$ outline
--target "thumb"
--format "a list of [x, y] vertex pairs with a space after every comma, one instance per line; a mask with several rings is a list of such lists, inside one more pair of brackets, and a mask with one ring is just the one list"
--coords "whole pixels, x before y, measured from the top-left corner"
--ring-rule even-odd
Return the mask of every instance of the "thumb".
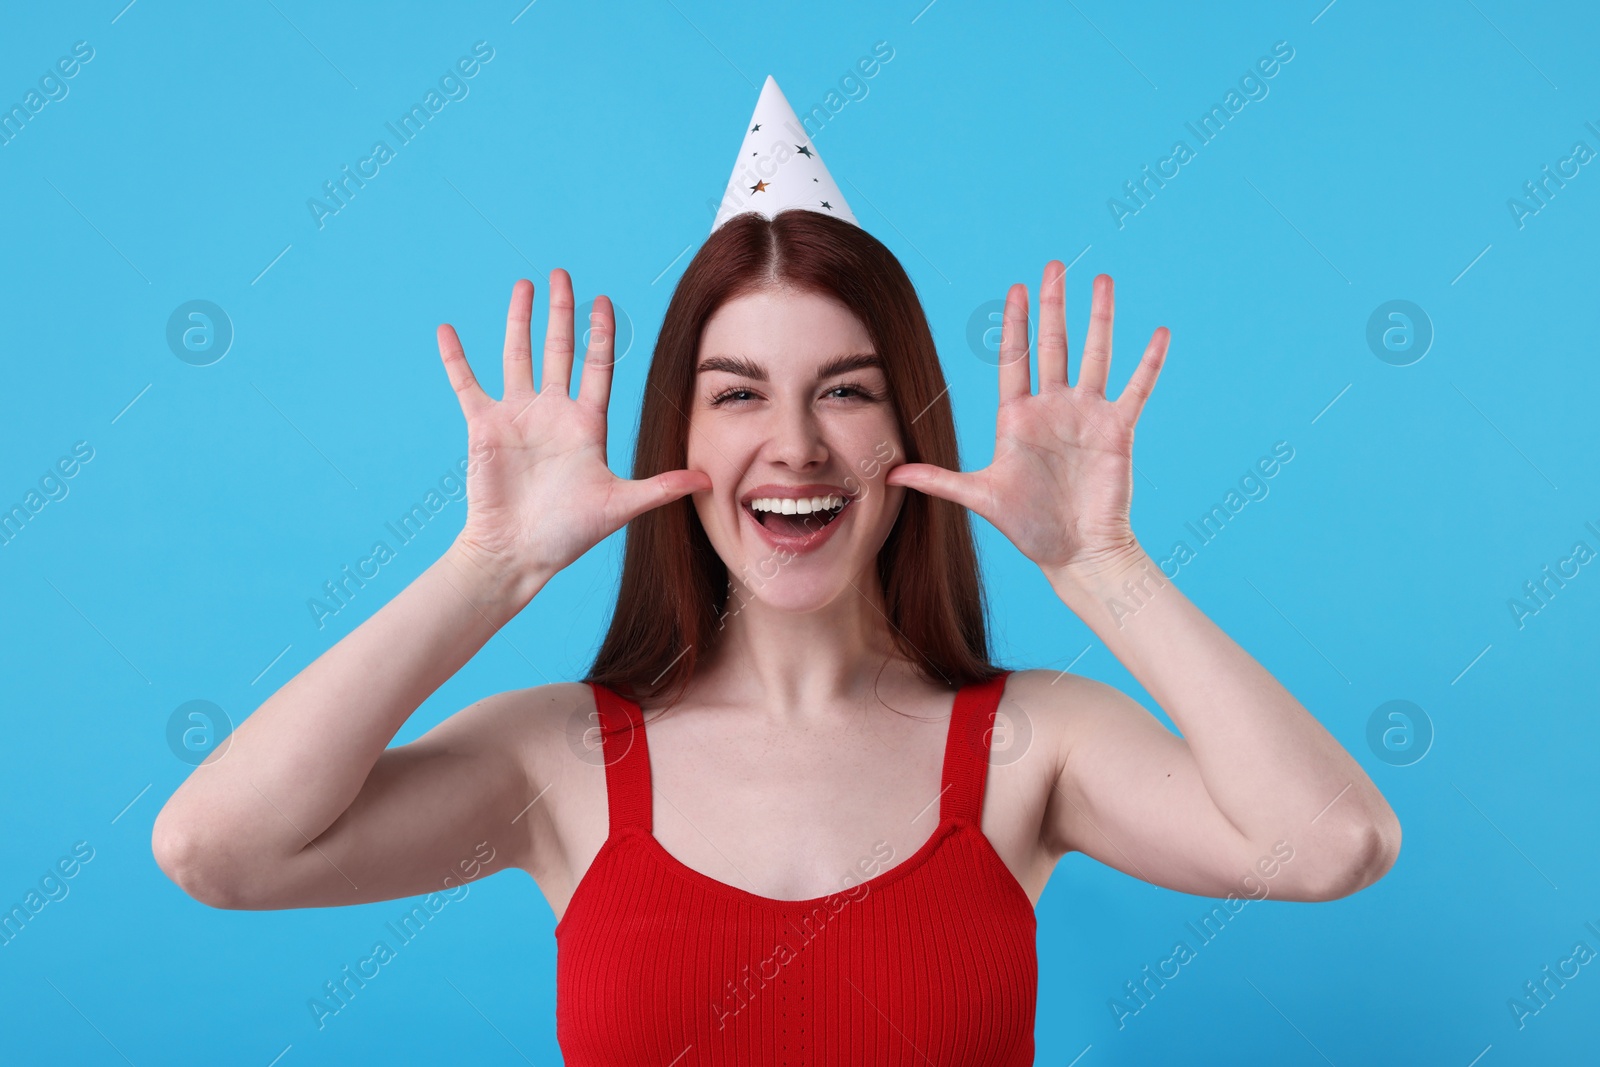
[[903, 486], [928, 495], [948, 500], [981, 514], [978, 507], [985, 499], [972, 474], [952, 471], [934, 464], [916, 463], [905, 463], [890, 469], [885, 476], [885, 484]]
[[694, 492], [709, 490], [712, 486], [711, 477], [703, 471], [686, 469], [664, 472], [648, 479], [636, 480], [621, 480], [617, 490], [617, 497], [624, 524], [642, 514]]

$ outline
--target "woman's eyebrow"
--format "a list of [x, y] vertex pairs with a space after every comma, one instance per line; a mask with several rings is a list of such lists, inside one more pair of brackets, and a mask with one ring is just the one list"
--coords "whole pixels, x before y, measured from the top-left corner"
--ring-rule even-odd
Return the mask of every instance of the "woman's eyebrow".
[[[764, 367], [744, 357], [728, 356], [712, 356], [704, 359], [697, 365], [697, 371], [701, 373], [719, 371], [766, 383], [769, 379]], [[853, 371], [871, 368], [882, 369], [882, 362], [876, 354], [868, 352], [849, 354], [835, 358], [821, 367], [817, 376], [818, 381]]]

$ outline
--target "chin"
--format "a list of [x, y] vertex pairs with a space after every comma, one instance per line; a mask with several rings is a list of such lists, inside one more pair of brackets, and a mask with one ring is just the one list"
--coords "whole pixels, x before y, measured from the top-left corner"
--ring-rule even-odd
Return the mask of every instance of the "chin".
[[768, 610], [796, 614], [816, 613], [845, 599], [855, 598], [872, 586], [871, 575], [877, 553], [866, 551], [866, 546], [839, 541], [818, 552], [792, 554], [743, 538], [732, 553], [720, 553], [739, 590], [735, 592], [726, 609], [734, 613], [758, 604]]
[[793, 614], [808, 614], [823, 610], [843, 597], [858, 595], [842, 569], [827, 568], [822, 572], [811, 574], [793, 573], [794, 564], [789, 564], [770, 580], [760, 579], [754, 570], [747, 586], [747, 598], [742, 607], [736, 598], [729, 604], [729, 610], [745, 610], [757, 603], [769, 610]]

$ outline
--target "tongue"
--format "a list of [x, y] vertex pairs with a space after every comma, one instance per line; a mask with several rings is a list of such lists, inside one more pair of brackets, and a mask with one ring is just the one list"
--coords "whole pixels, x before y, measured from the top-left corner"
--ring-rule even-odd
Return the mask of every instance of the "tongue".
[[766, 519], [765, 526], [781, 536], [802, 537], [821, 529], [825, 524], [823, 516], [817, 513], [803, 515], [793, 514], [770, 513]]

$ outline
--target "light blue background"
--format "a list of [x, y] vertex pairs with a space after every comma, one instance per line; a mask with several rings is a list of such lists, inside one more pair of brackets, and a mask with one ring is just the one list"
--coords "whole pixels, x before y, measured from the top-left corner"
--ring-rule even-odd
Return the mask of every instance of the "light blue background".
[[[190, 769], [167, 748], [167, 717], [185, 700], [214, 700], [237, 721], [432, 562], [461, 524], [454, 502], [322, 631], [305, 604], [465, 455], [464, 426], [433, 346], [436, 323], [452, 321], [493, 394], [506, 298], [517, 276], [536, 278], [565, 266], [583, 299], [605, 291], [639, 330], [613, 394], [613, 466], [626, 469], [649, 350], [673, 284], [705, 234], [763, 76], [774, 75], [798, 111], [820, 102], [876, 41], [895, 55], [814, 138], [862, 223], [900, 256], [924, 300], [950, 380], [968, 466], [990, 458], [996, 375], [965, 342], [973, 308], [1067, 260], [1069, 331], [1080, 343], [1093, 273], [1117, 279], [1118, 389], [1155, 325], [1172, 328], [1171, 358], [1139, 429], [1134, 529], [1157, 558], [1279, 440], [1296, 455], [1177, 579], [1186, 594], [1284, 683], [1368, 769], [1405, 826], [1400, 861], [1379, 885], [1333, 904], [1253, 903], [1121, 1031], [1106, 1004], [1211, 906], [1075, 857], [1062, 862], [1039, 907], [1039, 1063], [1536, 1064], [1590, 1058], [1600, 1033], [1600, 964], [1588, 966], [1519, 1031], [1506, 1001], [1600, 926], [1596, 698], [1600, 567], [1589, 565], [1519, 630], [1506, 602], [1600, 523], [1594, 344], [1600, 166], [1589, 164], [1519, 229], [1506, 202], [1600, 123], [1593, 8], [1468, 0], [1398, 9], [1369, 2], [1019, 5], [937, 4], [478, 3], [327, 8], [296, 0], [217, 5], [100, 1], [8, 11], [0, 41], [0, 102], [9, 108], [79, 39], [96, 55], [0, 153], [5, 255], [0, 258], [0, 504], [9, 509], [80, 439], [95, 456], [0, 554], [5, 761], [0, 903], [9, 908], [78, 840], [96, 853], [0, 955], [1, 1060], [116, 1063], [555, 1062], [552, 915], [532, 881], [512, 872], [475, 884], [319, 1033], [306, 1003], [410, 905], [232, 914], [196, 904], [161, 875], [149, 852], [152, 818]], [[620, 539], [576, 564], [412, 717], [404, 742], [485, 693], [579, 675], [608, 615]], [[1008, 665], [1072, 667], [1151, 700], [1010, 545], [979, 521], [998, 647]], [[305, 204], [480, 39], [495, 59], [321, 231]], [[1295, 58], [1121, 230], [1106, 201], [1158, 159], [1279, 40]], [[1369, 313], [1392, 298], [1420, 304], [1437, 334], [1425, 359], [1404, 368], [1379, 361], [1364, 340]], [[192, 298], [223, 306], [237, 334], [225, 359], [196, 368], [167, 349], [167, 316]], [[1367, 718], [1391, 698], [1418, 703], [1437, 733], [1421, 762], [1394, 768], [1367, 746]]]

